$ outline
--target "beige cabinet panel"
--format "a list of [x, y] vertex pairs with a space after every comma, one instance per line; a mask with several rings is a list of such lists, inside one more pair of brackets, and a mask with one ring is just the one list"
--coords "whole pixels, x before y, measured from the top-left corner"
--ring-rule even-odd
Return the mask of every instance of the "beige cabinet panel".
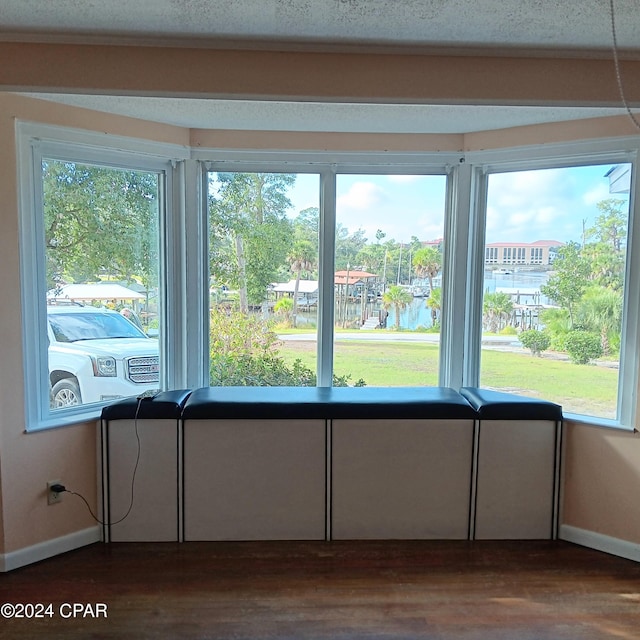
[[322, 420], [263, 420], [259, 419], [217, 420], [194, 420], [184, 421], [184, 506], [185, 540], [301, 540], [324, 539], [326, 526], [326, 422]]
[[331, 479], [332, 495], [332, 539], [464, 539], [468, 538], [473, 434], [473, 420], [334, 420], [332, 431]]
[[556, 422], [547, 421], [516, 420], [481, 420], [479, 435], [477, 495], [475, 530], [475, 539], [548, 539], [552, 537], [554, 497], [555, 452], [556, 442]]
[[[178, 541], [178, 495], [179, 489], [178, 466], [178, 420], [142, 419], [137, 421], [137, 430], [140, 441], [140, 456], [133, 487], [134, 500], [131, 512], [123, 521], [110, 527], [110, 539], [114, 542], [141, 541]], [[132, 484], [138, 449], [135, 420], [112, 420], [107, 425], [109, 520], [114, 523], [121, 519], [127, 512], [131, 503]]]

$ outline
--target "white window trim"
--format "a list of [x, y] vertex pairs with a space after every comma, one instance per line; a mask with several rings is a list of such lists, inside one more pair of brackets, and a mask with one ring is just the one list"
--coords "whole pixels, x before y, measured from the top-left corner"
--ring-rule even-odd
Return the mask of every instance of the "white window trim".
[[[21, 298], [22, 303], [25, 404], [25, 421], [27, 432], [95, 420], [99, 417], [102, 404], [50, 411], [48, 373], [44, 228], [41, 162], [46, 157], [158, 173], [165, 176], [165, 190], [171, 199], [171, 158], [184, 157], [185, 147], [114, 136], [110, 136], [64, 128], [17, 121], [16, 127], [19, 191], [20, 224]], [[160, 353], [164, 359], [163, 344], [170, 340], [169, 331], [163, 331]], [[167, 272], [161, 246], [160, 257], [160, 273]], [[161, 211], [160, 228], [163, 224], [165, 214]]]
[[[162, 251], [161, 287], [165, 297], [161, 354], [165, 361], [165, 386], [191, 388], [208, 384], [208, 312], [206, 170], [316, 173], [320, 175], [321, 248], [323, 262], [321, 291], [326, 300], [331, 300], [335, 239], [331, 232], [335, 223], [336, 174], [386, 174], [449, 175], [447, 183], [443, 285], [440, 384], [457, 388], [466, 385], [477, 386], [479, 379], [487, 185], [489, 173], [624, 162], [633, 163], [623, 325], [623, 349], [621, 353], [618, 401], [620, 420], [614, 421], [581, 415], [567, 416], [578, 423], [633, 429], [638, 411], [637, 399], [640, 335], [640, 215], [634, 215], [640, 193], [636, 176], [639, 139], [634, 137], [467, 153], [354, 153], [315, 151], [274, 152], [201, 149], [17, 121], [23, 321], [27, 429], [32, 430], [97, 419], [101, 408], [66, 410], [51, 417], [43, 390], [48, 389], [45, 340], [44, 251], [25, 251], [43, 238], [42, 217], [32, 213], [42, 210], [41, 194], [34, 178], [40, 170], [39, 158], [46, 155], [105, 165], [164, 172], [167, 193], [165, 212], [160, 222]], [[324, 313], [319, 326], [318, 385], [329, 386], [332, 378], [333, 326], [331, 313]], [[33, 381], [38, 380], [39, 394], [34, 391]]]
[[[635, 137], [583, 141], [542, 147], [526, 147], [514, 149], [470, 153], [466, 156], [483, 185], [481, 197], [476, 199], [477, 216], [475, 249], [469, 262], [480, 265], [483, 257], [488, 177], [491, 173], [498, 173], [604, 164], [630, 163], [632, 167], [631, 183], [632, 189], [629, 195], [629, 218], [622, 331], [617, 403], [618, 419], [614, 420], [581, 414], [565, 413], [566, 417], [574, 422], [634, 431], [638, 415], [638, 387], [640, 360], [640, 329], [639, 325], [640, 301], [640, 217], [636, 210], [640, 197], [640, 186], [637, 179], [637, 164], [640, 153], [640, 139]], [[470, 365], [466, 370], [464, 386], [479, 386], [480, 344], [478, 337], [478, 343], [471, 352]], [[466, 309], [478, 334], [478, 320], [481, 316], [482, 297], [480, 292], [479, 298]], [[472, 289], [481, 291], [483, 270], [479, 269], [473, 280]], [[482, 234], [482, 244], [478, 243]]]
[[[234, 151], [227, 153], [222, 150], [209, 150], [214, 155], [225, 159], [208, 159], [206, 150], [199, 149], [196, 154], [208, 171], [316, 174], [320, 177], [319, 192], [320, 262], [318, 311], [320, 320], [318, 325], [317, 342], [317, 386], [331, 387], [333, 378], [334, 321], [334, 278], [336, 199], [336, 180], [338, 175], [429, 175], [450, 176], [452, 164], [460, 159], [459, 154], [380, 154], [309, 152], [242, 152]], [[449, 178], [445, 208], [445, 229], [456, 224], [449, 222], [453, 200]], [[444, 352], [441, 348], [439, 380], [441, 384], [449, 386], [443, 376], [448, 376], [448, 362], [443, 362]], [[208, 339], [208, 306], [205, 314], [201, 315], [202, 327], [200, 331]], [[443, 322], [446, 317], [443, 305]]]

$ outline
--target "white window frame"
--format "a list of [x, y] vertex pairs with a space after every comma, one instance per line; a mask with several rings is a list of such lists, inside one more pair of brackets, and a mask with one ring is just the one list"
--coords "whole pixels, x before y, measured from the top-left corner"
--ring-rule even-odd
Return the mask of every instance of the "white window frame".
[[[160, 174], [159, 231], [160, 297], [167, 301], [173, 297], [169, 291], [176, 288], [166, 278], [172, 272], [166, 268], [166, 253], [163, 249], [168, 204], [172, 198], [173, 167], [171, 159], [185, 154], [183, 147], [114, 136], [108, 136], [59, 127], [18, 121], [16, 129], [19, 182], [21, 283], [26, 430], [31, 431], [96, 420], [105, 402], [50, 411], [49, 399], [44, 224], [44, 214], [42, 196], [42, 158], [52, 158], [128, 170], [145, 171]], [[163, 330], [160, 336], [160, 362], [164, 362], [166, 345], [170, 340], [170, 331]], [[164, 388], [171, 382], [163, 365], [160, 383]], [[161, 316], [161, 327], [165, 327], [165, 319]], [[170, 305], [162, 303], [161, 307], [165, 309]]]
[[[333, 378], [334, 318], [334, 275], [336, 204], [336, 179], [338, 175], [438, 175], [447, 177], [447, 192], [451, 193], [452, 165], [459, 162], [458, 154], [374, 154], [310, 152], [235, 152], [198, 150], [196, 157], [200, 159], [207, 171], [315, 174], [320, 175], [319, 198], [320, 255], [318, 312], [319, 316], [317, 343], [317, 385], [321, 387], [331, 387]], [[447, 385], [449, 365], [441, 347], [439, 362], [439, 384]], [[449, 194], [445, 202], [445, 239], [447, 227], [456, 225], [447, 222], [455, 213], [452, 206], [453, 201]], [[202, 333], [208, 341], [208, 311], [202, 316]], [[442, 321], [446, 323], [448, 315], [444, 311], [444, 295]], [[444, 267], [443, 292], [447, 268], [454, 269], [454, 261], [452, 267]], [[215, 159], [210, 156], [220, 156], [225, 159]], [[447, 251], [445, 242], [445, 264]]]
[[160, 350], [164, 368], [162, 384], [168, 388], [194, 388], [208, 384], [208, 324], [207, 171], [227, 171], [320, 174], [320, 250], [322, 258], [318, 337], [318, 386], [331, 385], [333, 364], [333, 282], [336, 175], [341, 174], [447, 175], [443, 268], [442, 330], [440, 344], [439, 384], [455, 388], [479, 385], [482, 323], [482, 282], [485, 266], [485, 228], [488, 175], [492, 173], [597, 164], [632, 163], [632, 173], [618, 397], [618, 421], [574, 414], [567, 417], [582, 423], [631, 429], [636, 425], [639, 357], [640, 275], [640, 216], [635, 212], [640, 193], [636, 172], [640, 147], [638, 138], [622, 138], [504, 150], [457, 153], [419, 153], [265, 152], [218, 149], [199, 149], [31, 123], [17, 122], [20, 211], [20, 227], [26, 422], [28, 431], [97, 419], [101, 407], [94, 405], [50, 413], [48, 403], [43, 223], [40, 182], [42, 156], [163, 173], [165, 182], [165, 206], [159, 222], [161, 246], [162, 337]]
[[[640, 186], [637, 179], [637, 166], [640, 153], [640, 140], [636, 137], [592, 140], [544, 147], [540, 146], [498, 151], [475, 152], [467, 154], [467, 160], [478, 183], [481, 196], [477, 199], [475, 214], [471, 220], [476, 234], [471, 263], [481, 264], [484, 253], [488, 176], [493, 173], [499, 173], [604, 164], [631, 164], [631, 190], [629, 194], [629, 214], [620, 361], [618, 383], [617, 413], [619, 417], [615, 420], [580, 414], [564, 413], [567, 418], [578, 423], [631, 430], [635, 430], [638, 413], [637, 393], [640, 361], [640, 214], [636, 211], [640, 200]], [[472, 329], [472, 340], [468, 347], [468, 358], [469, 366], [465, 368], [464, 386], [479, 386], [480, 373], [482, 310], [482, 300], [481, 296], [466, 308]], [[479, 269], [473, 274], [471, 288], [482, 291], [483, 270]]]

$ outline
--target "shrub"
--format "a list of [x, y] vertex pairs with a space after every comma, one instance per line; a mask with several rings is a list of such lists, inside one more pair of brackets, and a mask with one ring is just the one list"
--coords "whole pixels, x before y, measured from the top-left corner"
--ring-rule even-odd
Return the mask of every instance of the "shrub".
[[516, 328], [511, 325], [508, 325], [499, 331], [500, 335], [517, 335], [517, 331]]
[[550, 348], [556, 351], [563, 352], [567, 351], [566, 346], [566, 339], [569, 333], [564, 333], [562, 334], [552, 334], [551, 339], [551, 343]]
[[548, 349], [551, 343], [550, 337], [542, 331], [534, 329], [524, 331], [520, 334], [519, 339], [521, 343], [525, 348], [529, 348], [533, 356], [540, 356], [542, 352]]
[[[347, 374], [340, 376], [333, 374], [333, 387], [345, 387], [349, 386], [358, 387], [362, 387], [366, 386], [366, 382], [361, 378], [356, 381], [352, 384], [349, 384], [351, 379], [351, 374]], [[315, 386], [315, 380], [314, 383]]]
[[315, 386], [316, 377], [314, 373], [297, 360], [289, 368], [280, 357], [272, 355], [252, 355], [234, 356], [219, 354], [211, 358], [210, 377], [210, 385], [215, 386]]
[[[210, 329], [210, 386], [316, 386], [316, 374], [298, 359], [288, 366], [279, 354], [280, 340], [265, 321], [256, 316], [251, 316], [236, 312], [215, 311], [211, 314]], [[366, 386], [365, 382], [361, 379], [352, 383], [350, 374], [333, 377], [333, 386]]]
[[577, 364], [587, 364], [603, 355], [600, 336], [594, 333], [582, 330], [576, 330], [568, 333], [565, 340], [565, 347], [572, 361]]

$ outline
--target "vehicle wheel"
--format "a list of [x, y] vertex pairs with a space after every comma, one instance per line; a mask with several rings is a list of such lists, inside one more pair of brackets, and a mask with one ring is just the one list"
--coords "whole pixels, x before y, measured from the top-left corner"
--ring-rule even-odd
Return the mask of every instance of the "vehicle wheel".
[[79, 387], [77, 383], [74, 379], [66, 378], [57, 382], [52, 389], [52, 408], [61, 408], [70, 406], [74, 406], [82, 404], [81, 396]]

